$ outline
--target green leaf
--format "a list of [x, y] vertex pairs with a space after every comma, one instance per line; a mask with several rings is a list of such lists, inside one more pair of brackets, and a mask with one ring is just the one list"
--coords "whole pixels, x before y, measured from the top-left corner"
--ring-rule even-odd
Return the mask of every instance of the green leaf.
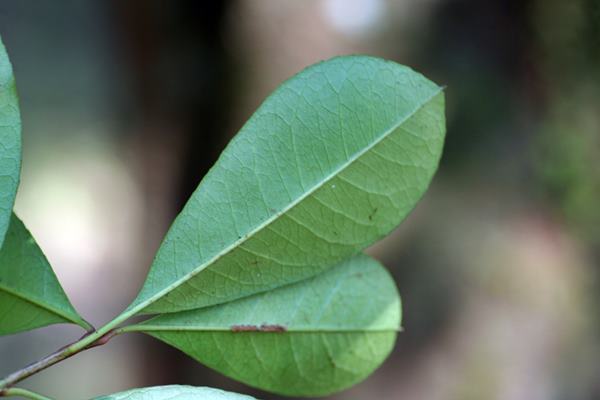
[[206, 387], [196, 387], [188, 386], [172, 385], [170, 386], [165, 386], [136, 389], [106, 396], [99, 397], [93, 400], [197, 400], [252, 400], [255, 398], [248, 396]]
[[69, 301], [44, 255], [22, 222], [13, 213], [4, 244], [0, 252], [0, 335], [10, 334], [57, 323], [75, 323], [86, 329], [91, 328], [77, 313]]
[[21, 123], [14, 77], [9, 59], [5, 48], [0, 37], [0, 247], [2, 246], [9, 224], [19, 181], [21, 158]]
[[402, 221], [424, 193], [438, 165], [445, 133], [444, 100], [442, 89], [413, 70], [389, 61], [365, 56], [348, 56], [336, 58], [311, 66], [281, 85], [260, 107], [226, 148], [175, 221], [159, 250], [143, 287], [128, 312], [158, 313], [197, 308], [220, 303], [267, 290], [312, 276], [361, 250], [387, 234]]
[[181, 350], [202, 363], [228, 376], [255, 387], [286, 395], [303, 396], [321, 396], [344, 389], [363, 380], [385, 360], [394, 345], [401, 318], [400, 299], [393, 281], [386, 270], [374, 260], [364, 255], [358, 255], [313, 278], [277, 289], [224, 304], [195, 310], [158, 316], [147, 321], [124, 329], [126, 331], [141, 331], [157, 338]]

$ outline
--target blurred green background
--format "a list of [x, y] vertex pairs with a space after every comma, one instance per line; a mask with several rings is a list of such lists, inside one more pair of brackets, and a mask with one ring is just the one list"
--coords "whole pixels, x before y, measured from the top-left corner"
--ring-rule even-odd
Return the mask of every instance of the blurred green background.
[[[78, 310], [96, 326], [122, 310], [133, 298], [167, 227], [224, 146], [261, 102], [283, 80], [311, 63], [340, 54], [363, 53], [385, 57], [410, 66], [446, 87], [448, 134], [440, 170], [423, 202], [391, 236], [369, 250], [394, 273], [404, 301], [404, 330], [389, 361], [363, 384], [333, 397], [337, 399], [518, 400], [600, 400], [600, 339], [599, 310], [600, 211], [600, 2], [596, 0], [377, 0], [99, 1], [21, 1], [0, 1], [0, 32], [12, 59], [19, 89], [24, 131], [24, 167], [16, 209], [36, 237]], [[27, 381], [26, 386], [59, 399], [81, 399], [138, 386], [178, 383], [220, 387], [268, 399], [280, 398], [243, 386], [203, 367], [165, 345], [142, 336], [126, 335], [99, 349], [88, 351]], [[57, 326], [0, 339], [0, 375], [6, 374], [77, 338], [82, 332], [67, 326]]]

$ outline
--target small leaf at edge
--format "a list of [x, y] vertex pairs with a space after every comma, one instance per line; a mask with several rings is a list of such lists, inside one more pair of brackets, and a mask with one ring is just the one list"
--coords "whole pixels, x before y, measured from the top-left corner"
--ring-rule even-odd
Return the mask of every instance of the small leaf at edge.
[[79, 316], [69, 301], [46, 258], [27, 229], [17, 216], [13, 213], [4, 244], [0, 252], [0, 335], [10, 334], [58, 323], [72, 323], [77, 324], [87, 330], [91, 326]]
[[124, 392], [98, 397], [92, 400], [254, 400], [254, 398], [249, 396], [233, 393], [206, 387], [197, 387], [177, 385], [170, 385], [168, 386], [163, 386], [134, 389]]
[[17, 93], [12, 68], [5, 47], [0, 37], [0, 247], [2, 246], [9, 224], [19, 181], [21, 161], [21, 124]]

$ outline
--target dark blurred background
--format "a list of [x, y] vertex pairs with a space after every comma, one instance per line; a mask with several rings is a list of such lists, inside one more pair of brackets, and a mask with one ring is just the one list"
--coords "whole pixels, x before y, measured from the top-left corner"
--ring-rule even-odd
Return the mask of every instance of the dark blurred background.
[[[600, 1], [594, 0], [392, 0], [85, 1], [1, 1], [0, 32], [13, 62], [19, 90], [24, 130], [24, 167], [16, 209], [37, 238], [78, 310], [96, 325], [108, 321], [131, 301], [169, 224], [225, 145], [261, 102], [283, 80], [311, 63], [340, 54], [364, 53], [388, 58], [412, 67], [446, 87], [448, 134], [440, 170], [422, 203], [393, 235], [369, 250], [395, 274], [404, 302], [404, 330], [390, 359], [368, 380], [334, 399], [521, 400], [600, 399], [599, 259], [600, 245]], [[203, 367], [165, 345], [142, 336], [126, 335], [99, 349], [86, 352], [27, 381], [29, 387], [60, 399], [80, 399], [139, 386], [178, 383], [220, 387], [268, 399], [280, 398], [243, 386]], [[59, 326], [0, 339], [0, 376], [33, 361], [80, 335], [76, 328]]]

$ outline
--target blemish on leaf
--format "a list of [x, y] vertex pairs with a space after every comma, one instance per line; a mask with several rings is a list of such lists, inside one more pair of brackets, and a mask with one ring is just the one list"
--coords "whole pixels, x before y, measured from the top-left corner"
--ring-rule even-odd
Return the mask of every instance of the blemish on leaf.
[[376, 208], [374, 208], [370, 215], [369, 214], [368, 218], [371, 222], [373, 218], [374, 217], [378, 210], [377, 206]]
[[270, 325], [264, 324], [260, 326], [260, 331], [263, 332], [286, 332], [287, 330], [287, 328], [281, 325]]
[[235, 325], [231, 326], [231, 331], [234, 332], [254, 332], [259, 331], [259, 327], [255, 325]]
[[234, 332], [286, 332], [287, 328], [281, 325], [263, 324], [259, 326], [253, 325], [235, 325], [231, 326], [231, 331]]

